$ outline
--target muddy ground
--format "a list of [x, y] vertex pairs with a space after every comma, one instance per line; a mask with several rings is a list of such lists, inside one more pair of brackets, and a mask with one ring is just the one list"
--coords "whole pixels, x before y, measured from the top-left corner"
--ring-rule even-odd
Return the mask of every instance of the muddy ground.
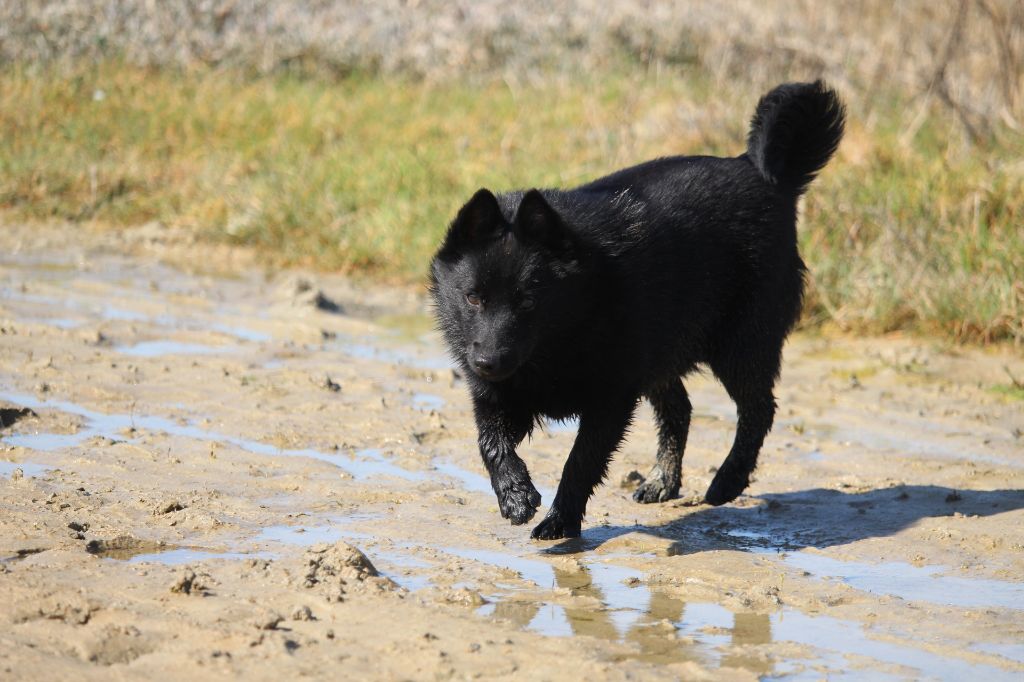
[[[1024, 663], [1024, 403], [990, 389], [1024, 373], [1020, 353], [953, 348], [934, 341], [896, 338], [857, 340], [798, 335], [787, 345], [777, 420], [749, 495], [719, 509], [697, 503], [731, 442], [736, 413], [722, 390], [709, 376], [688, 379], [695, 415], [684, 465], [684, 497], [661, 505], [636, 505], [623, 479], [652, 465], [656, 438], [647, 406], [594, 500], [580, 541], [538, 542], [501, 519], [479, 462], [465, 388], [446, 360], [416, 292], [361, 287], [339, 279], [263, 273], [241, 252], [199, 246], [146, 228], [120, 237], [7, 225], [0, 235], [0, 679], [434, 678], [605, 679], [1022, 679]], [[571, 424], [553, 424], [521, 448], [547, 503], [574, 433]]]

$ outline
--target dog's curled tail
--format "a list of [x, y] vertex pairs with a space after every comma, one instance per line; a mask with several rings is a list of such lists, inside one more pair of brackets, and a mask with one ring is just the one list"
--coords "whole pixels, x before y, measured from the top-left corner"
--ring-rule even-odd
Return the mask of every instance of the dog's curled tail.
[[845, 108], [835, 91], [819, 80], [812, 83], [789, 83], [778, 86], [760, 99], [751, 122], [747, 153], [751, 161], [769, 183], [798, 195], [802, 193], [835, 152], [843, 135], [845, 118]]

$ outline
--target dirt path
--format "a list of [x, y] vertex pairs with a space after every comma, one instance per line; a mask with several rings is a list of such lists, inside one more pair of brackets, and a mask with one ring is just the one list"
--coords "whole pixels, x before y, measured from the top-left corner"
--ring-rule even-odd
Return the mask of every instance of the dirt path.
[[[234, 252], [162, 245], [142, 232], [127, 239], [4, 226], [0, 239], [0, 679], [49, 679], [346, 677], [361, 678], [822, 679], [1022, 679], [1024, 668], [1024, 404], [989, 390], [1024, 372], [1020, 355], [959, 350], [915, 340], [795, 338], [787, 347], [778, 418], [749, 497], [717, 510], [695, 503], [731, 442], [735, 413], [721, 388], [705, 377], [687, 381], [696, 413], [684, 466], [684, 498], [664, 505], [637, 506], [619, 480], [652, 464], [656, 438], [646, 409], [593, 504], [580, 541], [537, 544], [501, 519], [476, 456], [469, 404], [415, 296], [327, 279], [309, 288], [293, 277], [211, 276], [193, 272], [238, 271]], [[547, 502], [573, 435], [571, 425], [554, 425], [522, 449]], [[340, 540], [360, 548], [382, 575], [375, 573]], [[191, 266], [192, 274], [159, 263], [158, 256]]]

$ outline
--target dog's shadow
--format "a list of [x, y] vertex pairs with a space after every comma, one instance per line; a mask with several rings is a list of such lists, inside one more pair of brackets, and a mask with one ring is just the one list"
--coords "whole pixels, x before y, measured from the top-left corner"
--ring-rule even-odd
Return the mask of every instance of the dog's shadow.
[[[1024, 508], [1024, 490], [969, 491], [937, 486], [906, 485], [881, 489], [849, 492], [821, 488], [741, 499], [740, 506], [702, 507], [662, 525], [604, 526], [585, 528], [581, 537], [566, 540], [540, 551], [549, 554], [572, 554], [593, 550], [626, 533], [643, 533], [671, 540], [668, 553], [674, 555], [720, 549], [788, 551], [842, 545], [869, 538], [891, 536], [923, 519], [952, 516], [957, 513], [967, 516], [988, 516]], [[687, 505], [676, 502], [683, 510]]]

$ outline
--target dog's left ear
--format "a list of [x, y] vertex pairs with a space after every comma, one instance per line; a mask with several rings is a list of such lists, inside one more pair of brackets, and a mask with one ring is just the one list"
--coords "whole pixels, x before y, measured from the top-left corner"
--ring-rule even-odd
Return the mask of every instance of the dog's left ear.
[[481, 188], [459, 211], [449, 229], [447, 241], [452, 244], [472, 244], [487, 240], [500, 232], [505, 225], [497, 199], [492, 192], [485, 188]]
[[538, 244], [558, 256], [568, 256], [574, 247], [572, 235], [558, 214], [537, 189], [531, 189], [523, 196], [515, 218], [514, 229], [516, 235], [526, 241]]

